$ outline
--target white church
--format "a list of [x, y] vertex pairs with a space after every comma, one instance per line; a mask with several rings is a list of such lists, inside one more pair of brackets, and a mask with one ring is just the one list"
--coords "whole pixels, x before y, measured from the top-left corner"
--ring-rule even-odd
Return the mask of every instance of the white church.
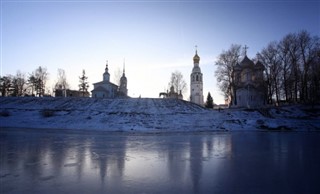
[[263, 64], [259, 60], [255, 63], [247, 57], [246, 53], [245, 51], [245, 55], [242, 61], [236, 65], [234, 69], [235, 75], [235, 86], [234, 91], [235, 91], [233, 104], [229, 104], [234, 107], [238, 107], [255, 108], [263, 106], [266, 104], [266, 100], [265, 96], [266, 92], [265, 83], [263, 73], [265, 69]]
[[120, 86], [118, 86], [110, 81], [110, 75], [108, 71], [108, 62], [107, 60], [105, 71], [103, 74], [103, 81], [95, 83], [93, 83], [94, 89], [91, 91], [93, 99], [94, 98], [111, 98], [124, 97], [128, 97], [127, 80], [126, 76], [125, 75], [125, 66], [123, 69], [123, 73], [121, 78], [120, 79]]
[[194, 64], [190, 78], [190, 101], [194, 103], [198, 104], [202, 106], [204, 105], [203, 88], [203, 75], [201, 72], [200, 65], [199, 67], [200, 58], [197, 53], [197, 49], [196, 48], [195, 55], [193, 58], [193, 62]]

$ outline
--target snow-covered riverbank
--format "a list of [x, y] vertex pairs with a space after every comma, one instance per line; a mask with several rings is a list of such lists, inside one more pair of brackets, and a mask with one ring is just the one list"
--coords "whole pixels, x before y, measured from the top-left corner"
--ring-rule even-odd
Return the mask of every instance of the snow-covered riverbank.
[[215, 110], [209, 110], [192, 103], [184, 101], [172, 99], [135, 98], [125, 99], [104, 99], [82, 98], [32, 98], [26, 97], [22, 98], [2, 97], [0, 100], [0, 127], [36, 128], [49, 129], [73, 129], [90, 130], [113, 131], [132, 131], [155, 132], [184, 131], [211, 131], [264, 130], [277, 129], [303, 131], [320, 131], [319, 106], [317, 111], [310, 111], [308, 107], [300, 106], [290, 106], [278, 108], [265, 109], [261, 110], [227, 109], [221, 111]]

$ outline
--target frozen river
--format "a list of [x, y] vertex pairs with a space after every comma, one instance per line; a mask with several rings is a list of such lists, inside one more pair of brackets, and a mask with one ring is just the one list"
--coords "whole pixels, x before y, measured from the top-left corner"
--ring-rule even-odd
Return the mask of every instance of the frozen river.
[[260, 193], [320, 193], [320, 133], [288, 132], [249, 132], [215, 133], [160, 134], [96, 133], [83, 132], [65, 133], [54, 131], [18, 130], [0, 129], [1, 156], [0, 165], [0, 193], [116, 193]]

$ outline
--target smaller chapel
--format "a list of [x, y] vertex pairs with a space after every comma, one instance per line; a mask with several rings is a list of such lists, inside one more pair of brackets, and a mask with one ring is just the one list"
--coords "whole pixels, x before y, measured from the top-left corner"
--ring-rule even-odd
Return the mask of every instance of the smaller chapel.
[[93, 99], [94, 98], [111, 98], [124, 97], [128, 97], [127, 80], [126, 76], [125, 75], [125, 68], [123, 68], [123, 73], [121, 78], [120, 79], [120, 86], [118, 86], [110, 81], [110, 75], [108, 71], [108, 61], [107, 61], [105, 69], [105, 71], [103, 74], [103, 81], [95, 83], [93, 83], [94, 89], [91, 91]]
[[167, 90], [167, 92], [163, 92], [159, 93], [159, 97], [163, 96], [161, 97], [165, 98], [171, 98], [183, 100], [183, 97], [181, 89], [179, 93], [177, 91], [176, 93], [173, 85], [170, 87], [170, 91]]

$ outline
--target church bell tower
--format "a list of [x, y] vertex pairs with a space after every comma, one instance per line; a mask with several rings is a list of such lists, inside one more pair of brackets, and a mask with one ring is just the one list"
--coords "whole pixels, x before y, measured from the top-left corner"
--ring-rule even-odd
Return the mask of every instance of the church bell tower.
[[203, 75], [199, 66], [200, 57], [199, 57], [197, 52], [197, 48], [196, 46], [195, 55], [193, 58], [193, 62], [194, 64], [190, 78], [190, 101], [192, 102], [200, 105], [203, 106]]
[[119, 91], [121, 96], [127, 96], [128, 94], [127, 83], [127, 79], [125, 75], [125, 63], [124, 61], [123, 69], [123, 73], [121, 78], [120, 81]]

